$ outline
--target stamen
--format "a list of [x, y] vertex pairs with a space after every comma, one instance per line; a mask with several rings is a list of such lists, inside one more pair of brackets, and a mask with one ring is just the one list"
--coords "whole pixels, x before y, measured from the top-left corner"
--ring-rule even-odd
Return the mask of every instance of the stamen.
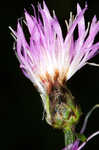
[[93, 66], [99, 67], [99, 64], [93, 63], [91, 63], [87, 62], [86, 64]]

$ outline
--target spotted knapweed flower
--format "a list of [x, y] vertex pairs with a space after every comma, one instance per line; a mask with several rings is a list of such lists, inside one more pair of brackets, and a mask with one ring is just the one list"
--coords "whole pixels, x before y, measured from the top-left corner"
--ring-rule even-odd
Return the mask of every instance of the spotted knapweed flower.
[[[66, 141], [66, 145], [70, 145], [74, 141], [74, 137], [72, 133], [75, 129], [75, 125], [78, 121], [81, 114], [79, 107], [75, 103], [74, 98], [71, 93], [68, 89], [66, 84], [69, 79], [81, 68], [89, 62], [87, 61], [97, 54], [99, 47], [99, 42], [94, 43], [94, 39], [99, 31], [99, 21], [97, 21], [96, 16], [94, 16], [90, 25], [88, 24], [86, 29], [85, 24], [84, 14], [87, 8], [87, 4], [83, 10], [78, 3], [77, 6], [77, 14], [75, 19], [71, 12], [70, 15], [69, 24], [66, 20], [67, 32], [64, 40], [63, 37], [61, 27], [54, 11], [52, 17], [44, 1], [43, 4], [43, 9], [39, 3], [38, 6], [38, 16], [36, 15], [34, 6], [32, 5], [34, 12], [34, 16], [31, 16], [25, 9], [25, 17], [24, 22], [29, 32], [29, 41], [28, 43], [19, 20], [17, 26], [17, 31], [15, 31], [10, 27], [11, 30], [15, 39], [16, 46], [16, 50], [15, 52], [20, 64], [21, 69], [26, 77], [31, 80], [34, 85], [39, 91], [42, 98], [43, 103], [46, 114], [46, 119], [49, 124], [56, 128], [59, 128], [64, 130], [67, 139]], [[77, 27], [78, 31], [78, 37], [75, 41], [74, 36], [74, 32]], [[68, 139], [69, 136], [69, 141]]]

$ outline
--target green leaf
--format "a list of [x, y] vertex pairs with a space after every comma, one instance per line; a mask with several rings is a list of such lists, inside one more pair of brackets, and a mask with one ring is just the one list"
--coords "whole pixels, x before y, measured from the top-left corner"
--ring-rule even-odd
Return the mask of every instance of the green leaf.
[[76, 136], [81, 142], [85, 142], [87, 139], [85, 135], [83, 134], [77, 133]]

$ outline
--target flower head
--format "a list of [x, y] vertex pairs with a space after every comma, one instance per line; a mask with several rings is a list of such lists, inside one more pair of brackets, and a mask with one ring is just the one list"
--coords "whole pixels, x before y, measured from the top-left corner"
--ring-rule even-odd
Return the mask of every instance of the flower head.
[[[86, 62], [94, 56], [99, 48], [99, 42], [94, 44], [93, 43], [96, 35], [99, 31], [99, 21], [97, 22], [96, 16], [93, 17], [92, 22], [89, 30], [89, 26], [85, 30], [85, 25], [84, 14], [87, 8], [87, 6], [83, 9], [80, 8], [79, 4], [77, 4], [77, 14], [74, 20], [72, 14], [70, 15], [70, 19], [68, 24], [66, 21], [68, 33], [67, 31], [65, 40], [64, 40], [62, 35], [62, 31], [56, 16], [54, 12], [53, 14], [53, 18], [51, 15], [44, 1], [43, 3], [43, 7], [42, 9], [40, 4], [38, 5], [38, 9], [40, 16], [37, 17], [36, 14], [33, 16], [29, 15], [27, 11], [25, 9], [25, 19], [26, 25], [30, 33], [29, 44], [27, 42], [24, 35], [22, 27], [18, 21], [17, 27], [17, 31], [12, 31], [16, 39], [16, 53], [20, 63], [20, 67], [21, 67], [26, 77], [29, 78], [38, 89], [41, 93], [48, 92], [50, 92], [52, 85], [57, 80], [58, 83], [62, 84], [65, 79], [66, 81], [70, 79], [73, 74], [86, 64]], [[78, 29], [78, 36], [77, 40], [74, 40], [74, 33], [76, 26]]]
[[[54, 125], [56, 122], [58, 119], [58, 125], [63, 127], [68, 125], [71, 126], [72, 122], [75, 124], [79, 117], [78, 108], [70, 99], [74, 99], [73, 98], [70, 93], [65, 86], [66, 81], [70, 79], [73, 75], [75, 73], [82, 67], [86, 65], [87, 61], [97, 54], [99, 47], [99, 42], [95, 43], [94, 42], [95, 37], [99, 31], [99, 21], [97, 21], [96, 16], [93, 17], [92, 22], [89, 30], [89, 24], [86, 30], [85, 23], [84, 14], [87, 8], [87, 5], [83, 10], [78, 3], [77, 6], [77, 14], [75, 18], [71, 13], [70, 15], [69, 24], [66, 20], [67, 29], [67, 33], [65, 39], [63, 39], [62, 31], [60, 25], [56, 16], [54, 12], [52, 17], [44, 1], [43, 4], [43, 9], [39, 3], [38, 6], [38, 10], [39, 14], [37, 18], [35, 10], [33, 5], [34, 12], [34, 16], [32, 16], [25, 10], [25, 22], [27, 29], [28, 27], [30, 37], [29, 38], [29, 43], [27, 42], [21, 25], [19, 20], [17, 26], [17, 32], [11, 29], [16, 40], [16, 54], [23, 72], [26, 77], [30, 79], [40, 92], [44, 105], [45, 110], [47, 113], [47, 120], [50, 125], [53, 122]], [[74, 32], [77, 26], [78, 30], [78, 37], [76, 41], [74, 38]], [[51, 114], [54, 115], [54, 120], [51, 116]], [[67, 104], [67, 99], [69, 100]]]
[[[39, 14], [37, 18], [34, 6], [32, 5], [34, 12], [34, 16], [31, 16], [25, 9], [25, 18], [24, 22], [29, 32], [29, 42], [27, 42], [26, 38], [19, 20], [17, 26], [17, 31], [15, 31], [10, 27], [16, 42], [16, 50], [15, 52], [20, 64], [20, 66], [25, 76], [33, 82], [34, 86], [36, 86], [41, 95], [44, 106], [46, 113], [46, 119], [49, 124], [56, 128], [64, 129], [63, 130], [66, 138], [65, 142], [65, 146], [66, 146], [64, 150], [80, 150], [86, 143], [88, 141], [93, 137], [99, 133], [99, 131], [91, 136], [79, 146], [79, 143], [82, 137], [74, 140], [75, 136], [75, 126], [79, 119], [81, 112], [78, 106], [74, 102], [74, 98], [71, 93], [66, 86], [66, 82], [81, 68], [89, 62], [87, 61], [97, 54], [99, 47], [99, 42], [94, 43], [94, 39], [99, 31], [99, 21], [97, 21], [96, 16], [94, 16], [91, 23], [89, 28], [89, 23], [86, 29], [85, 24], [84, 14], [87, 8], [87, 4], [83, 10], [78, 3], [77, 6], [77, 14], [75, 19], [71, 12], [70, 15], [69, 24], [66, 20], [67, 32], [65, 39], [63, 39], [62, 31], [60, 25], [54, 11], [52, 17], [44, 1], [43, 3], [43, 9], [39, 3], [38, 6], [38, 10]], [[84, 132], [86, 125], [90, 112], [85, 120], [85, 121], [82, 129], [80, 133], [82, 134]], [[74, 38], [74, 32], [77, 27], [78, 31], [78, 36], [76, 40]], [[93, 111], [94, 107], [92, 110]]]

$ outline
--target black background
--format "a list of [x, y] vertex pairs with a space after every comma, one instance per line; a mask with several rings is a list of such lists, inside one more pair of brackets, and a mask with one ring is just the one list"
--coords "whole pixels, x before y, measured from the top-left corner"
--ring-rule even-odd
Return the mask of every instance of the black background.
[[[50, 126], [46, 124], [45, 120], [42, 120], [43, 113], [43, 109], [40, 96], [29, 80], [25, 78], [20, 69], [19, 64], [12, 49], [13, 45], [13, 39], [10, 34], [8, 26], [12, 26], [16, 30], [17, 19], [24, 15], [24, 7], [29, 11], [31, 8], [30, 4], [33, 3], [36, 7], [38, 2], [35, 0], [18, 0], [13, 1], [9, 0], [7, 1], [1, 1], [0, 4], [0, 139], [0, 150], [57, 150], [61, 150], [64, 146], [64, 138], [62, 132], [51, 128]], [[82, 118], [81, 123], [85, 115], [95, 104], [99, 103], [99, 67], [85, 66], [79, 71], [68, 81], [68, 85], [74, 95], [82, 108], [83, 114]], [[52, 13], [53, 8], [54, 9], [62, 27], [63, 32], [64, 36], [66, 31], [65, 26], [64, 20], [69, 18], [69, 12], [72, 11], [76, 15], [76, 5], [77, 1], [75, 0], [46, 0], [46, 3]], [[85, 133], [87, 136], [99, 129], [99, 112], [97, 109], [93, 114], [89, 120], [87, 128]], [[87, 0], [88, 6], [88, 10], [85, 15], [86, 21], [91, 21], [92, 17], [96, 14], [99, 20], [99, 4], [97, 0], [91, 2]], [[85, 150], [92, 149], [98, 149], [99, 145], [99, 136], [97, 136], [87, 144], [84, 148]], [[99, 63], [99, 56], [97, 56], [90, 61], [94, 62]], [[85, 4], [85, 1], [81, 0], [78, 1], [83, 8]], [[99, 36], [98, 34], [96, 41], [99, 40]]]

